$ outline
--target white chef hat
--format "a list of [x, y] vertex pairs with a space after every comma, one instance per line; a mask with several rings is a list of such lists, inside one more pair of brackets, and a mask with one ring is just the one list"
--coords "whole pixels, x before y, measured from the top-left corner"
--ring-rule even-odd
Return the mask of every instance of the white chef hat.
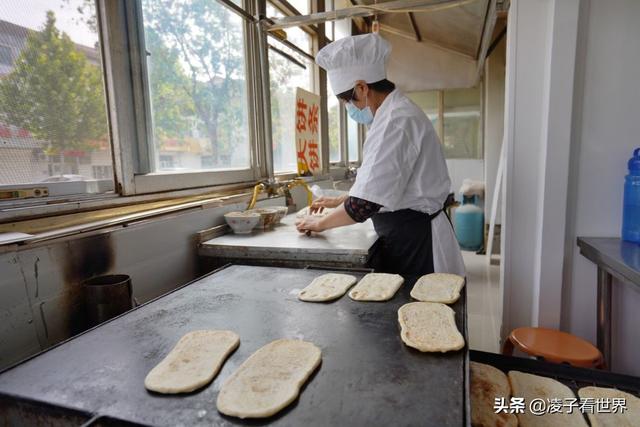
[[330, 43], [319, 51], [316, 57], [316, 63], [327, 71], [329, 80], [334, 94], [338, 95], [353, 88], [357, 80], [363, 80], [367, 83], [373, 83], [386, 78], [386, 61], [391, 51], [391, 45], [375, 32], [362, 35], [349, 36]]

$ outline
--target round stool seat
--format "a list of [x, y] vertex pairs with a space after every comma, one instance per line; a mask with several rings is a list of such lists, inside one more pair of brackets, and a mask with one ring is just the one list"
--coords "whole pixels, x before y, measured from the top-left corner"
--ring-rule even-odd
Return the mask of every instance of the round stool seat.
[[565, 332], [551, 329], [532, 327], [521, 327], [513, 330], [507, 339], [521, 351], [530, 355], [543, 358], [547, 361], [555, 363], [567, 363], [575, 366], [591, 368], [596, 367], [602, 364], [603, 357], [600, 351], [591, 343], [583, 339]]

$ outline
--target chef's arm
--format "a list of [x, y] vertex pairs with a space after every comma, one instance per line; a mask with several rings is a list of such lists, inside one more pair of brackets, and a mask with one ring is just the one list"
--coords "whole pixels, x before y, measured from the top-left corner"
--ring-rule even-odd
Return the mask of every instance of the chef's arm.
[[329, 229], [353, 224], [357, 222], [362, 222], [373, 215], [378, 212], [381, 206], [363, 199], [349, 196], [346, 200], [327, 216], [321, 218], [310, 216], [303, 217], [296, 220], [296, 228], [302, 233], [310, 231], [321, 232]]
[[363, 222], [378, 212], [382, 206], [378, 204], [357, 197], [349, 196], [344, 200], [343, 206], [347, 214], [356, 222]]
[[349, 225], [356, 223], [348, 214], [345, 208], [343, 203], [334, 210], [326, 216], [320, 219], [320, 228], [323, 230]]
[[321, 227], [326, 230], [327, 229], [343, 226], [365, 221], [379, 211], [381, 206], [369, 201], [355, 197], [347, 196], [349, 197], [345, 197], [344, 202], [339, 206], [330, 214], [321, 219]]

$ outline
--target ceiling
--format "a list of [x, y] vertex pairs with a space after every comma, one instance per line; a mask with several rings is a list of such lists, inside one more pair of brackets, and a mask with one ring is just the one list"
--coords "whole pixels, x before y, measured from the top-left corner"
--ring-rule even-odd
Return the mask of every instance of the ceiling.
[[[445, 49], [460, 53], [474, 59], [478, 58], [480, 51], [483, 33], [489, 7], [489, 0], [472, 0], [461, 5], [440, 10], [421, 12], [384, 13], [378, 16], [381, 32], [394, 34], [417, 42], [435, 45]], [[351, 5], [375, 5], [383, 7], [385, 3], [396, 0], [351, 0]], [[368, 17], [366, 22], [371, 22], [372, 18]]]

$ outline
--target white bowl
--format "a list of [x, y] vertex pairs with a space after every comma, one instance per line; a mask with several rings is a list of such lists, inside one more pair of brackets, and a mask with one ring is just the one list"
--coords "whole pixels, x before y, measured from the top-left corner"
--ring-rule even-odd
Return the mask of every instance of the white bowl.
[[278, 206], [274, 208], [278, 211], [277, 222], [275, 223], [280, 223], [283, 218], [287, 215], [288, 211], [288, 207], [284, 206]]
[[261, 217], [258, 223], [258, 227], [261, 227], [265, 229], [271, 228], [277, 222], [278, 212], [275, 208], [258, 208], [250, 210], [244, 212], [258, 213]]
[[225, 220], [227, 223], [233, 230], [235, 234], [249, 234], [258, 224], [261, 219], [261, 215], [259, 213], [251, 212], [230, 212], [224, 215]]

